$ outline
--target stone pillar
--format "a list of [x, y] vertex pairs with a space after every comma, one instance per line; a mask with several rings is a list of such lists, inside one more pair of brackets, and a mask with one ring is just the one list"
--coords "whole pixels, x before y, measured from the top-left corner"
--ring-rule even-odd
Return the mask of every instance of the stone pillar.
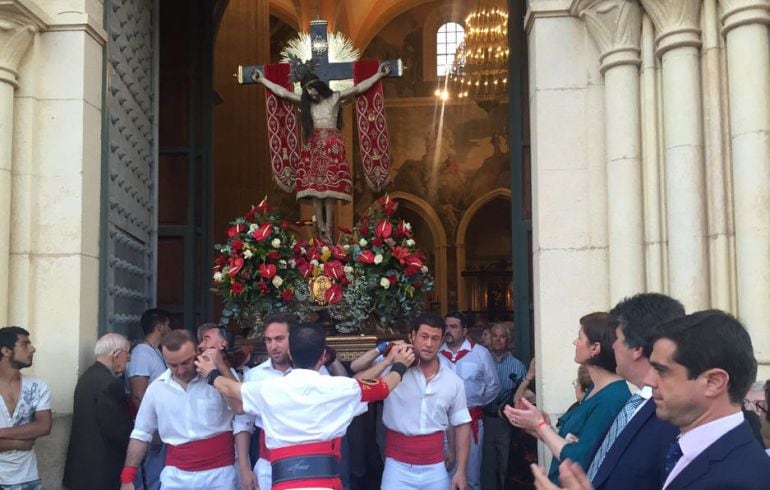
[[641, 142], [639, 77], [640, 53], [641, 11], [637, 0], [579, 0], [573, 3], [572, 12], [583, 19], [600, 51], [600, 70], [604, 77], [608, 227], [610, 303], [614, 303], [623, 298], [645, 290], [644, 230], [642, 202]]
[[656, 27], [656, 53], [662, 60], [662, 83], [665, 162], [667, 235], [668, 239], [669, 293], [683, 303], [688, 311], [704, 309], [710, 305], [709, 261], [706, 238], [705, 193], [703, 149], [703, 132], [699, 49], [701, 45], [699, 24], [701, 0], [642, 0], [642, 4]]
[[721, 0], [724, 12], [722, 17], [723, 33], [726, 39], [730, 119], [730, 134], [732, 146], [736, 248], [738, 315], [750, 331], [758, 361], [765, 366], [763, 379], [767, 377], [770, 360], [770, 241], [770, 219], [767, 212], [770, 207], [770, 41], [767, 27], [770, 22], [770, 0]]
[[0, 326], [8, 324], [8, 292], [10, 288], [9, 278], [11, 215], [12, 176], [14, 103], [14, 92], [18, 84], [18, 67], [28, 49], [38, 27], [36, 20], [28, 11], [14, 2], [0, 5]]

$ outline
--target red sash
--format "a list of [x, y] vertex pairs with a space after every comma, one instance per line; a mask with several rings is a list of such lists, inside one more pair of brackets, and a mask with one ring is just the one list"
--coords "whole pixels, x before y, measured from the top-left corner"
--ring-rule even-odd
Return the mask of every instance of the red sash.
[[175, 467], [185, 471], [200, 471], [223, 467], [234, 464], [234, 442], [232, 432], [224, 432], [206, 439], [193, 441], [179, 445], [167, 445], [166, 465]]
[[266, 447], [265, 436], [265, 431], [260, 429], [259, 444], [260, 442], [259, 457], [262, 459], [264, 459], [269, 462], [271, 461], [270, 450]]
[[427, 465], [439, 463], [444, 461], [444, 453], [443, 449], [444, 439], [444, 431], [438, 431], [431, 434], [410, 436], [391, 430], [386, 430], [385, 456], [398, 461], [409, 464], [420, 465]]
[[478, 444], [479, 440], [479, 435], [478, 437], [479, 429], [479, 420], [481, 420], [483, 416], [483, 407], [470, 407], [468, 408], [471, 418], [471, 427], [474, 443]]
[[[271, 463], [287, 458], [315, 455], [328, 455], [336, 457], [339, 460], [341, 456], [341, 439], [337, 438], [331, 441], [316, 442], [283, 447], [270, 450]], [[328, 488], [336, 490], [343, 490], [341, 480], [338, 478], [321, 478], [298, 480], [276, 483], [272, 485], [272, 490], [284, 490], [310, 488]]]

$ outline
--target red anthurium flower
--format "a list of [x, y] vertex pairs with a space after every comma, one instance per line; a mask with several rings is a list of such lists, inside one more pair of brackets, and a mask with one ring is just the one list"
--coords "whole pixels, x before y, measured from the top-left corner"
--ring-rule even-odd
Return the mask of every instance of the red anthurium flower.
[[290, 302], [293, 297], [294, 294], [292, 289], [288, 288], [283, 291], [281, 295], [281, 299], [285, 302]]
[[266, 279], [270, 279], [276, 275], [277, 269], [274, 264], [260, 264], [260, 275]]
[[339, 281], [340, 285], [345, 286], [347, 286], [349, 283], [349, 279], [348, 281], [347, 276], [342, 276]]
[[263, 199], [256, 208], [255, 207], [257, 213], [266, 213], [270, 211], [270, 207], [267, 201], [267, 197], [266, 195]]
[[419, 269], [420, 268], [424, 265], [423, 261], [418, 257], [416, 255], [412, 255], [406, 259], [406, 264], [409, 266], [415, 267]]
[[383, 243], [383, 241], [380, 237], [376, 237], [372, 239], [372, 242], [373, 246], [377, 247], [381, 247]]
[[343, 264], [340, 261], [335, 260], [324, 263], [323, 268], [324, 273], [328, 276], [336, 280], [340, 280], [341, 278], [345, 276]]
[[230, 284], [231, 293], [235, 296], [242, 294], [244, 289], [244, 284], [240, 282], [234, 281]]
[[280, 224], [280, 228], [283, 230], [285, 230], [289, 228], [289, 222], [286, 220], [282, 220]]
[[302, 277], [307, 278], [311, 273], [313, 268], [312, 267], [307, 260], [302, 258], [298, 258], [296, 262], [296, 266], [298, 271]]
[[352, 229], [340, 226], [338, 226], [338, 229], [341, 233], [346, 234], [348, 235], [352, 233]]
[[332, 246], [331, 248], [332, 256], [336, 259], [342, 261], [347, 261], [347, 255], [345, 251], [345, 250], [340, 247], [336, 246]]
[[396, 234], [398, 237], [407, 238], [411, 236], [411, 229], [410, 231], [408, 227], [407, 229], [406, 223], [403, 219], [399, 219], [399, 221], [396, 230]]
[[400, 264], [404, 265], [406, 261], [407, 257], [409, 257], [410, 253], [408, 248], [404, 247], [397, 246], [392, 248], [392, 256], [398, 260]]
[[266, 239], [272, 232], [272, 225], [266, 222], [261, 225], [258, 229], [254, 231], [253, 235], [254, 239], [258, 241], [262, 241]]
[[333, 285], [325, 291], [324, 295], [326, 301], [330, 304], [334, 304], [338, 302], [342, 299], [343, 295], [343, 291], [340, 285]]
[[243, 246], [243, 242], [240, 240], [233, 240], [231, 244], [231, 247], [232, 251], [237, 253], [241, 251]]
[[241, 270], [244, 264], [244, 259], [240, 257], [231, 257], [229, 264], [229, 268], [228, 275], [231, 277], [235, 277]]
[[411, 277], [415, 275], [420, 272], [420, 268], [409, 265], [404, 269], [404, 273], [407, 277]]
[[227, 234], [229, 238], [231, 238], [244, 231], [246, 226], [242, 224], [238, 224], [233, 226], [228, 229]]
[[381, 221], [376, 225], [375, 229], [375, 233], [377, 237], [387, 238], [390, 237], [392, 230], [392, 226], [389, 220], [386, 219]]
[[215, 265], [219, 267], [220, 267], [224, 266], [227, 261], [227, 260], [224, 255], [219, 255], [215, 260]]
[[358, 232], [362, 235], [364, 235], [368, 233], [369, 232], [368, 225], [369, 224], [360, 224], [358, 230]]
[[267, 258], [271, 260], [276, 260], [280, 259], [280, 253], [276, 250], [272, 250], [266, 254], [266, 258]]
[[257, 212], [256, 208], [252, 205], [251, 209], [244, 215], [244, 219], [249, 222], [253, 221], [255, 216]]
[[259, 288], [261, 296], [262, 295], [266, 295], [270, 293], [270, 288], [267, 283], [266, 283], [262, 280], [260, 280], [257, 284]]
[[364, 250], [357, 258], [357, 260], [362, 263], [369, 264], [373, 264], [375, 255], [371, 250]]

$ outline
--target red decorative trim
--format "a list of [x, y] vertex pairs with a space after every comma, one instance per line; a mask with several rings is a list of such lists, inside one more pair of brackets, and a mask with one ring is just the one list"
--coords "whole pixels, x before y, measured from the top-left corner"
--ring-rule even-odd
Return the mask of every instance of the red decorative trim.
[[372, 402], [384, 400], [389, 395], [389, 388], [386, 382], [381, 378], [377, 378], [376, 380], [362, 379], [356, 379], [359, 385], [361, 392], [361, 401], [369, 403]]
[[[295, 188], [295, 170], [300, 159], [300, 145], [296, 113], [292, 102], [281, 98], [266, 88], [265, 93], [267, 112], [268, 143], [270, 151], [271, 166], [276, 183], [284, 191], [293, 192]], [[289, 79], [290, 65], [285, 63], [269, 64], [264, 66], [264, 76], [269, 80], [293, 92], [293, 87]]]
[[[369, 186], [376, 192], [381, 191], [389, 181], [392, 164], [389, 149], [388, 132], [385, 117], [383, 89], [379, 81], [368, 91], [356, 98], [356, 114], [360, 153], [364, 175]], [[364, 60], [353, 63], [353, 69], [354, 83], [358, 83], [374, 75], [379, 68], [379, 62], [372, 60]]]

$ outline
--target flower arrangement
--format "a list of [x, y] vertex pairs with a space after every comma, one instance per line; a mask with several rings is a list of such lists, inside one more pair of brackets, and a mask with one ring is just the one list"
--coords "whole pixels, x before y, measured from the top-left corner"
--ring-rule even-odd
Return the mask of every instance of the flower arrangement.
[[434, 282], [422, 252], [417, 249], [410, 224], [394, 217], [398, 204], [386, 195], [378, 200], [358, 222], [354, 230], [343, 230], [339, 244], [327, 243], [320, 239], [296, 240], [290, 232], [288, 223], [270, 208], [265, 200], [230, 225], [227, 244], [215, 246], [219, 253], [215, 262], [212, 289], [224, 299], [222, 323], [234, 318], [250, 321], [277, 311], [292, 311], [305, 318], [322, 308], [335, 320], [338, 331], [348, 333], [358, 330], [362, 322], [373, 315], [382, 326], [392, 326], [397, 320], [410, 318], [420, 312], [422, 305], [421, 291], [431, 291]]

